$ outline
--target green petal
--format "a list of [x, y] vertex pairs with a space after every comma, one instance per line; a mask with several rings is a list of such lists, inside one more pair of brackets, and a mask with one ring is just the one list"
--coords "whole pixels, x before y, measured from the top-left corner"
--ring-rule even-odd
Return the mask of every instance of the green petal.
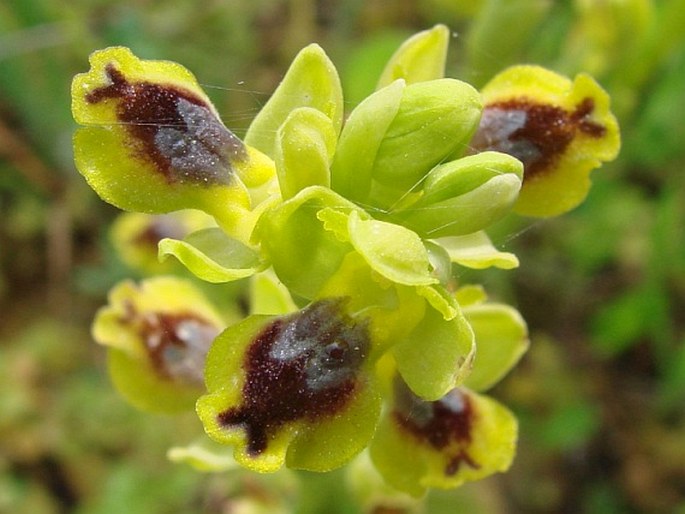
[[514, 457], [517, 434], [517, 421], [510, 411], [494, 400], [465, 389], [455, 389], [437, 402], [424, 402], [405, 390], [395, 394], [395, 408], [387, 413], [382, 420], [370, 448], [370, 455], [375, 466], [389, 484], [414, 496], [420, 496], [429, 488], [451, 489], [457, 487], [468, 481], [478, 480], [509, 468]]
[[440, 24], [430, 29], [417, 33], [405, 41], [392, 56], [383, 71], [378, 84], [378, 88], [384, 87], [398, 79], [404, 79], [408, 84], [442, 78], [444, 76], [444, 72], [450, 34], [448, 27]]
[[501, 380], [504, 375], [517, 363], [528, 348], [529, 344], [527, 327], [525, 322], [518, 311], [507, 305], [494, 303], [485, 303], [463, 308], [463, 313], [474, 331], [477, 348], [477, 353], [471, 373], [466, 379], [465, 385], [471, 389], [477, 391], [487, 390]]
[[322, 210], [328, 208], [345, 213], [358, 209], [355, 205], [329, 189], [318, 186], [310, 186], [276, 208], [264, 213], [255, 231], [255, 240], [259, 241], [280, 280], [295, 294], [311, 299], [317, 296], [318, 291], [337, 269], [347, 253], [352, 250], [351, 245], [338, 239], [335, 234], [324, 228], [324, 224], [317, 215]]
[[415, 233], [401, 226], [374, 220], [362, 220], [356, 211], [352, 211], [349, 217], [349, 230], [351, 243], [354, 247], [365, 259], [374, 270], [390, 280], [399, 284], [416, 286], [421, 285], [428, 285], [438, 283], [438, 279], [433, 276], [428, 253], [421, 240]]
[[512, 253], [499, 251], [495, 248], [487, 235], [483, 230], [472, 234], [440, 238], [434, 241], [445, 249], [453, 262], [466, 267], [476, 269], [483, 269], [493, 266], [502, 269], [512, 269], [518, 267], [519, 263], [518, 258]]
[[260, 260], [259, 255], [253, 250], [239, 241], [227, 236], [220, 228], [207, 228], [193, 233], [186, 237], [183, 241], [167, 238], [159, 242], [159, 255], [162, 260], [171, 255], [175, 257], [198, 278], [213, 283], [227, 282], [248, 277], [264, 268], [264, 264]]
[[436, 310], [429, 308], [420, 324], [392, 349], [400, 374], [412, 391], [418, 396], [427, 400], [436, 400], [461, 383], [469, 373], [475, 354], [474, 335], [470, 326], [462, 314], [448, 321]]
[[252, 122], [245, 137], [245, 142], [273, 158], [276, 154], [276, 134], [291, 112], [300, 107], [310, 107], [321, 112], [330, 119], [336, 134], [340, 132], [344, 109], [341, 84], [335, 67], [321, 48], [315, 44], [311, 44], [298, 53], [282, 81], [269, 100]]
[[335, 150], [337, 139], [337, 134], [331, 120], [326, 115], [315, 109], [307, 107], [293, 110], [278, 131], [275, 148], [275, 159], [281, 192], [284, 199], [289, 199], [306, 187], [313, 185], [318, 185], [328, 187], [330, 183], [330, 163]]
[[346, 122], [341, 133], [331, 170], [332, 189], [349, 199], [360, 202], [365, 202], [371, 188], [373, 167], [382, 141], [399, 108], [405, 86], [405, 82], [400, 80], [393, 83], [371, 95], [358, 105], [352, 112]]

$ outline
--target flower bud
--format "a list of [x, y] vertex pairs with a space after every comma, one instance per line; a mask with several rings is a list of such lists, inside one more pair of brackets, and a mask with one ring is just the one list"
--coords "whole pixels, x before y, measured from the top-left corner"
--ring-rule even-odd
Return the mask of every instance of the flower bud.
[[425, 237], [432, 238], [470, 234], [483, 229], [495, 222], [510, 210], [516, 200], [521, 185], [522, 165], [518, 160], [503, 153], [485, 152], [477, 155], [465, 157], [436, 167], [428, 175], [425, 181], [422, 198], [405, 208], [394, 213], [391, 218]]
[[398, 80], [370, 96], [353, 111], [342, 131], [332, 168], [332, 188], [347, 198], [383, 209], [387, 209], [419, 187], [424, 177], [435, 165], [463, 151], [478, 123], [481, 107], [480, 96], [470, 85], [454, 79], [439, 79], [405, 86], [404, 81]]

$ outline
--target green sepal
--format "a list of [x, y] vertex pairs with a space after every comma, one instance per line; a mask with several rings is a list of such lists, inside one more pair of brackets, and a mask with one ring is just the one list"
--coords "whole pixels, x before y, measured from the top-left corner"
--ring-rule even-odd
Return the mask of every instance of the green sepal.
[[398, 79], [404, 79], [407, 84], [443, 78], [450, 34], [448, 27], [439, 23], [430, 29], [422, 31], [407, 39], [396, 51], [385, 66], [378, 83], [378, 88], [382, 88]]
[[285, 314], [298, 310], [288, 290], [278, 279], [273, 270], [269, 269], [263, 272], [253, 275], [249, 289], [249, 296], [250, 314], [274, 315]]
[[324, 228], [324, 224], [318, 217], [319, 211], [329, 208], [346, 214], [353, 210], [360, 210], [357, 206], [329, 189], [319, 186], [310, 186], [277, 207], [263, 214], [255, 230], [254, 239], [259, 242], [279, 278], [291, 292], [309, 299], [316, 297], [319, 290], [337, 269], [345, 255], [353, 249], [348, 242], [343, 242], [332, 232]]
[[477, 354], [470, 374], [465, 381], [465, 386], [475, 391], [485, 391], [501, 380], [516, 364], [528, 348], [529, 344], [527, 325], [517, 310], [505, 304], [493, 303], [483, 303], [462, 308], [464, 315], [474, 331], [477, 348]]
[[370, 219], [364, 221], [355, 210], [349, 214], [348, 228], [351, 242], [354, 247], [375, 271], [395, 283], [413, 286], [420, 286], [434, 284], [440, 282], [433, 275], [428, 253], [420, 238], [413, 232], [399, 225]]
[[371, 189], [373, 168], [379, 148], [387, 130], [398, 112], [405, 87], [404, 80], [398, 80], [369, 96], [354, 109], [348, 118], [342, 130], [331, 169], [332, 189], [353, 201], [365, 202]]
[[462, 266], [474, 269], [484, 269], [493, 266], [502, 269], [512, 269], [518, 267], [519, 263], [518, 259], [513, 253], [500, 251], [495, 248], [487, 234], [483, 231], [473, 233], [461, 236], [454, 236], [439, 238], [435, 242], [445, 249], [449, 256], [451, 261]]
[[522, 183], [523, 167], [520, 161], [506, 154], [495, 152], [484, 152], [479, 154], [462, 158], [436, 167], [427, 175], [422, 196], [419, 200], [404, 209], [396, 211], [389, 219], [395, 219], [423, 236], [432, 238], [470, 234], [486, 228], [509, 212], [516, 201]]
[[291, 112], [300, 107], [309, 107], [320, 111], [330, 119], [336, 134], [340, 132], [344, 110], [342, 89], [336, 68], [320, 46], [312, 44], [300, 51], [291, 64], [285, 76], [269, 100], [253, 120], [245, 137], [246, 144], [256, 148], [272, 158], [276, 155], [276, 134]]
[[426, 400], [437, 400], [464, 381], [471, 369], [476, 350], [473, 331], [462, 313], [449, 320], [445, 320], [441, 313], [432, 308], [428, 308], [421, 322], [402, 340], [397, 343], [392, 349], [400, 374], [411, 390], [418, 396]]
[[301, 190], [311, 185], [330, 186], [330, 165], [337, 141], [337, 134], [331, 120], [320, 111], [309, 107], [304, 107], [293, 110], [278, 130], [275, 146], [275, 161], [281, 193], [284, 200], [291, 198]]
[[[419, 423], [423, 420], [425, 434], [413, 433], [409, 426], [413, 415], [397, 408], [389, 409], [382, 419], [370, 448], [370, 456], [376, 468], [390, 485], [415, 497], [423, 495], [430, 488], [450, 489], [458, 487], [468, 481], [474, 481], [508, 469], [513, 461], [518, 430], [517, 420], [507, 408], [491, 398], [460, 388], [449, 392], [442, 402], [442, 408], [436, 411], [432, 402], [421, 402], [417, 399], [412, 400], [415, 405], [414, 412], [418, 414], [415, 420], [416, 426], [421, 429]], [[456, 414], [455, 419], [436, 424], [437, 432], [431, 431], [430, 424], [432, 417], [443, 415], [446, 410]], [[441, 432], [438, 427], [445, 427], [449, 421], [459, 430], [452, 434]], [[420, 413], [426, 413], [429, 419], [419, 420]], [[459, 416], [460, 404], [463, 411]]]
[[265, 264], [261, 260], [259, 254], [249, 247], [239, 241], [228, 236], [220, 228], [207, 228], [192, 233], [183, 240], [178, 240], [166, 238], [159, 242], [159, 258], [164, 261], [168, 256], [173, 255], [190, 271], [199, 278], [208, 282], [215, 283], [228, 282], [248, 277], [265, 268]]

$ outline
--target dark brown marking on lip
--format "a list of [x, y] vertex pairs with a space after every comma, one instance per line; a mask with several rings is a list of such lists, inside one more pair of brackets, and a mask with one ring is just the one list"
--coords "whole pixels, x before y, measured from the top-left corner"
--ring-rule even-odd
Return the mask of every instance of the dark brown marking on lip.
[[438, 401], [425, 401], [413, 394], [402, 380], [398, 378], [395, 381], [395, 408], [393, 412], [393, 417], [398, 426], [411, 434], [420, 441], [427, 443], [437, 450], [451, 452], [455, 451], [452, 447], [455, 443], [458, 447], [456, 455], [451, 456], [444, 470], [445, 474], [449, 476], [454, 475], [463, 462], [475, 470], [480, 467], [467, 452], [465, 448], [472, 441], [472, 432], [475, 415], [471, 401], [467, 395], [458, 389], [454, 389]]
[[207, 353], [214, 339], [222, 329], [211, 322], [193, 313], [187, 312], [172, 313], [156, 312], [137, 313], [132, 305], [128, 303], [126, 315], [122, 322], [136, 324], [148, 355], [152, 366], [160, 377], [192, 386], [200, 387], [204, 386], [204, 368]]
[[248, 443], [247, 450], [250, 455], [259, 455], [266, 450], [270, 435], [285, 423], [300, 419], [314, 420], [340, 412], [349, 402], [359, 387], [358, 372], [368, 353], [369, 341], [367, 323], [354, 321], [342, 311], [343, 299], [330, 299], [317, 302], [293, 315], [270, 322], [257, 336], [248, 348], [243, 365], [246, 372], [246, 379], [243, 389], [243, 403], [218, 415], [218, 423], [224, 427], [240, 425], [246, 430]]
[[524, 182], [542, 174], [549, 172], [579, 132], [593, 138], [601, 138], [606, 132], [606, 128], [590, 119], [595, 107], [593, 98], [585, 98], [570, 112], [555, 106], [537, 103], [523, 97], [510, 100], [488, 104], [484, 109], [479, 127], [471, 143], [474, 152], [492, 150], [507, 153], [521, 160], [524, 165]]
[[171, 85], [165, 85], [148, 82], [129, 82], [123, 74], [110, 63], [104, 69], [111, 84], [92, 90], [85, 98], [88, 103], [95, 104], [110, 99], [117, 99], [117, 118], [132, 137], [131, 148], [133, 155], [151, 162], [169, 183], [191, 183], [205, 185], [229, 184], [231, 178], [233, 161], [244, 160], [247, 156], [244, 144], [218, 120], [206, 102], [190, 91]]

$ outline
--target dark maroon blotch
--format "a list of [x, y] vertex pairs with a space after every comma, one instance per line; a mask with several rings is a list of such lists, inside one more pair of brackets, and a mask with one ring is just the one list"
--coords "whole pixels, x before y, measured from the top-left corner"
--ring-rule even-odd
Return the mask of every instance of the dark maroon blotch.
[[86, 97], [87, 102], [94, 104], [110, 99], [117, 99], [117, 117], [135, 141], [131, 149], [133, 155], [151, 162], [169, 183], [191, 183], [205, 185], [228, 184], [231, 179], [233, 160], [245, 160], [247, 154], [243, 143], [218, 120], [206, 102], [191, 92], [175, 86], [144, 82], [129, 82], [121, 72], [110, 63], [104, 68], [111, 84], [92, 90]]
[[484, 109], [479, 127], [471, 142], [472, 153], [490, 150], [498, 151], [509, 154], [521, 160], [524, 165], [524, 182], [549, 170], [560, 157], [579, 132], [594, 138], [601, 138], [606, 132], [606, 128], [590, 119], [595, 107], [594, 102], [591, 98], [584, 98], [572, 113], [552, 105], [537, 103], [525, 98], [518, 98], [487, 105]]
[[211, 322], [193, 313], [172, 313], [155, 312], [137, 313], [130, 303], [127, 307], [128, 312], [123, 321], [127, 324], [136, 324], [145, 345], [151, 364], [160, 377], [171, 380], [191, 386], [202, 387], [204, 383], [204, 368], [207, 353], [214, 339], [220, 333], [220, 328]]
[[158, 244], [162, 239], [169, 238], [180, 240], [186, 236], [188, 231], [182, 222], [176, 218], [170, 215], [158, 215], [150, 218], [149, 222], [142, 231], [136, 234], [132, 241], [135, 244], [152, 247], [156, 253]]
[[480, 467], [464, 449], [472, 440], [472, 431], [475, 415], [471, 401], [467, 394], [455, 388], [438, 401], [425, 401], [414, 394], [399, 376], [395, 381], [395, 407], [393, 414], [396, 423], [420, 441], [427, 443], [437, 450], [453, 450], [447, 448], [453, 443], [457, 443], [458, 449], [457, 454], [451, 457], [445, 469], [445, 475], [452, 475], [456, 473], [463, 462], [475, 470]]
[[257, 335], [248, 348], [243, 365], [246, 373], [246, 380], [242, 390], [243, 403], [218, 415], [218, 423], [224, 427], [240, 425], [246, 430], [248, 443], [247, 450], [250, 455], [258, 455], [266, 450], [270, 434], [288, 422], [303, 419], [313, 421], [319, 418], [332, 415], [344, 409], [359, 387], [359, 371], [368, 353], [369, 341], [367, 322], [354, 320], [343, 312], [343, 299], [327, 299], [315, 303], [295, 314], [272, 321]]

